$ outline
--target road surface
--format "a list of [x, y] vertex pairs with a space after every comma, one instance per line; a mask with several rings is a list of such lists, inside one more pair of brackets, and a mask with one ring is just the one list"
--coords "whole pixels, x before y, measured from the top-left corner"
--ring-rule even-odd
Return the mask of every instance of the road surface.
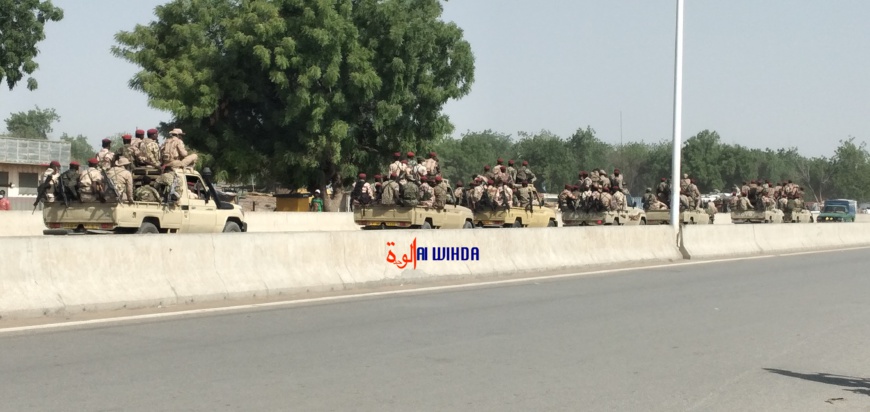
[[794, 411], [861, 410], [870, 409], [870, 249], [642, 269], [618, 273], [335, 302], [62, 330], [0, 335], [1, 410], [79, 411], [236, 410], [436, 411], [441, 410], [496, 411], [570, 410], [575, 411]]

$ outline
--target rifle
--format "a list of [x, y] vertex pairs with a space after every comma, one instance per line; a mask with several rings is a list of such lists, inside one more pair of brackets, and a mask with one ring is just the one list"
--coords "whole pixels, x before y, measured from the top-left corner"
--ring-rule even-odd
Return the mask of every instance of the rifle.
[[173, 181], [166, 193], [164, 200], [164, 204], [172, 204], [176, 202], [172, 198], [178, 198], [178, 194], [176, 188], [178, 177], [177, 173], [173, 172]]
[[[100, 168], [101, 173], [103, 177], [104, 182], [105, 182], [109, 189], [114, 195], [117, 201], [120, 202], [120, 195], [115, 185], [113, 180], [109, 178], [105, 170]], [[105, 200], [105, 195], [103, 195], [103, 200]]]
[[48, 175], [45, 180], [38, 188], [37, 197], [33, 205], [34, 206], [32, 214], [34, 214], [39, 204], [46, 196], [46, 192], [50, 184], [51, 178], [52, 180], [53, 175]]
[[58, 181], [58, 186], [56, 186], [56, 190], [55, 190], [57, 193], [57, 188], [59, 188], [62, 196], [65, 207], [69, 207], [69, 200], [67, 196], [66, 189], [66, 187], [63, 182], [63, 175], [60, 175]]

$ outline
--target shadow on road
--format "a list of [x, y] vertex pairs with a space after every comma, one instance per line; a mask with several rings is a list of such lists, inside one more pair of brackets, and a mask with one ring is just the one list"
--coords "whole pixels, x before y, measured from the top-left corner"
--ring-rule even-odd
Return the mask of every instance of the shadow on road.
[[778, 369], [768, 368], [764, 368], [766, 371], [790, 377], [849, 388], [855, 389], [843, 389], [858, 394], [870, 395], [870, 379], [856, 377], [818, 373], [807, 374]]

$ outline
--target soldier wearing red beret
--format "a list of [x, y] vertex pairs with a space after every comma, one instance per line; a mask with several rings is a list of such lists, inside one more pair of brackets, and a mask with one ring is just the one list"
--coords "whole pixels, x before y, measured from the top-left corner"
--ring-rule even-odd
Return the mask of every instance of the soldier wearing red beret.
[[96, 154], [96, 158], [98, 162], [99, 167], [104, 170], [107, 170], [111, 168], [114, 161], [114, 154], [111, 150], [111, 140], [107, 138], [102, 140], [102, 149]]

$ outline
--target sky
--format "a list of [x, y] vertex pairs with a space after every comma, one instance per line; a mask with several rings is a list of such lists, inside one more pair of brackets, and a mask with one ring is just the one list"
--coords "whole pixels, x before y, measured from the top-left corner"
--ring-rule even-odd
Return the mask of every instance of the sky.
[[[509, 134], [547, 130], [567, 138], [578, 128], [592, 127], [600, 138], [611, 143], [635, 141], [656, 142], [672, 139], [675, 53], [676, 0], [537, 0], [452, 0], [445, 2], [443, 18], [461, 27], [475, 54], [475, 81], [468, 96], [447, 103], [444, 108], [456, 128], [455, 135], [488, 129]], [[796, 147], [807, 156], [831, 156], [842, 138], [870, 139], [870, 27], [866, 24], [870, 3], [864, 0], [687, 0], [685, 5], [682, 134], [684, 140], [705, 129], [717, 131], [724, 142], [756, 148]], [[23, 82], [12, 92], [0, 87], [0, 116], [37, 107], [55, 108], [61, 117], [51, 137], [84, 134], [95, 144], [107, 135], [153, 127], [171, 115], [149, 108], [145, 95], [129, 89], [128, 82], [138, 67], [110, 55], [115, 33], [154, 20], [154, 8], [164, 0], [53, 0], [54, 4], [64, 9], [64, 20], [46, 25], [46, 40], [39, 44], [38, 90], [28, 91]]]

